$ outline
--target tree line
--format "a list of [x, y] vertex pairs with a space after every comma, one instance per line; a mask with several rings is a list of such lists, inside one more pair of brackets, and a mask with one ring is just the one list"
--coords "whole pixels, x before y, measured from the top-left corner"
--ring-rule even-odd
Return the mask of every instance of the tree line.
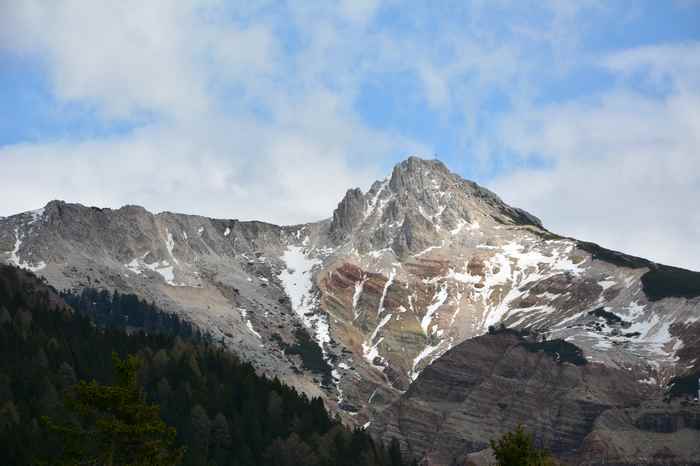
[[[360, 429], [350, 429], [328, 414], [320, 398], [311, 399], [278, 381], [258, 376], [252, 366], [243, 362], [185, 321], [131, 295], [87, 289], [78, 294], [58, 293], [29, 272], [0, 264], [0, 460], [0, 464], [15, 465], [155, 465], [378, 466], [402, 466], [415, 463], [403, 458], [397, 441], [382, 445]], [[491, 443], [496, 463], [503, 466], [529, 465], [548, 466], [555, 463], [547, 453], [534, 447], [533, 436], [520, 428]]]
[[[172, 450], [183, 454], [171, 456], [182, 465], [359, 466], [400, 466], [411, 464], [401, 454], [396, 441], [387, 446], [374, 440], [362, 430], [348, 428], [329, 415], [320, 399], [310, 399], [277, 380], [258, 376], [253, 367], [204, 337], [188, 324], [133, 296], [87, 291], [77, 296], [63, 296], [74, 308], [66, 307], [56, 292], [29, 273], [9, 266], [0, 266], [0, 446], [0, 464], [27, 464], [56, 461], [78, 454], [66, 437], [80, 438], [79, 447], [88, 452], [104, 452], [95, 426], [115, 425], [121, 411], [124, 419], [137, 419], [147, 413], [148, 425], [157, 425], [153, 412], [172, 432]], [[134, 381], [143, 400], [119, 411], [101, 396], [115, 391], [124, 382], [124, 361], [135, 361]], [[128, 451], [128, 447], [114, 449], [112, 463], [100, 462], [90, 464], [123, 464], [114, 459]], [[166, 333], [160, 333], [155, 322], [166, 323]], [[88, 318], [94, 310], [96, 320]], [[150, 431], [144, 427], [133, 432]]]

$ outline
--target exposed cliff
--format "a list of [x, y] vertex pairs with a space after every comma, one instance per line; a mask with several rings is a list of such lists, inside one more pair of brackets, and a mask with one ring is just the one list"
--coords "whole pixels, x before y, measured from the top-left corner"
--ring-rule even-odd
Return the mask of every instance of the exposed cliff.
[[387, 439], [399, 438], [405, 451], [434, 465], [461, 464], [468, 460], [489, 458], [482, 451], [488, 448], [489, 440], [497, 438], [521, 424], [534, 433], [538, 444], [569, 464], [700, 464], [700, 404], [661, 403], [661, 392], [651, 385], [640, 383], [627, 371], [568, 357], [557, 351], [559, 342], [536, 343], [528, 341], [514, 332], [501, 332], [474, 338], [458, 345], [425, 369], [405, 394], [384, 411], [370, 427], [372, 432]]
[[493, 325], [535, 329], [552, 339], [561, 338], [579, 346], [587, 360], [634, 374], [634, 378], [660, 388], [673, 377], [686, 374], [699, 333], [692, 323], [700, 320], [700, 274], [660, 265], [548, 232], [536, 217], [504, 203], [496, 194], [449, 171], [441, 162], [412, 157], [398, 164], [387, 179], [376, 181], [367, 193], [351, 188], [328, 221], [292, 226], [168, 213], [153, 214], [138, 206], [102, 209], [55, 201], [40, 210], [0, 219], [0, 260], [35, 271], [58, 289], [101, 288], [136, 294], [197, 324], [256, 365], [260, 372], [279, 377], [311, 394], [320, 395], [349, 422], [363, 426], [408, 389], [425, 368], [465, 340], [484, 334]]

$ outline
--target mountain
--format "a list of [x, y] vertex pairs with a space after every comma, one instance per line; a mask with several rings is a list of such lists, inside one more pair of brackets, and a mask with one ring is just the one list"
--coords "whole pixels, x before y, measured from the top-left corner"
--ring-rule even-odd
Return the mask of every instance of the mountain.
[[113, 211], [52, 200], [44, 209], [0, 219], [0, 260], [34, 271], [61, 291], [92, 287], [133, 294], [189, 320], [254, 364], [260, 373], [278, 377], [312, 396], [319, 396], [347, 422], [357, 425], [385, 424], [385, 413], [403, 399], [421, 379], [422, 372], [452, 349], [498, 325], [527, 330], [550, 340], [561, 339], [579, 347], [588, 362], [628, 374], [632, 381], [655, 388], [658, 393], [674, 376], [691, 380], [699, 371], [700, 273], [665, 266], [552, 233], [535, 216], [506, 204], [494, 193], [449, 171], [441, 162], [412, 157], [396, 165], [389, 177], [375, 182], [367, 193], [351, 188], [328, 220], [293, 226], [165, 213], [153, 214], [140, 207], [128, 206]]
[[[178, 336], [100, 327], [84, 315], [94, 302], [75, 299], [69, 307], [57, 292], [30, 273], [11, 266], [0, 265], [0, 446], [0, 465], [77, 464], [77, 459], [60, 462], [58, 457], [77, 439], [88, 453], [111, 442], [98, 435], [79, 436], [75, 429], [95, 427], [92, 410], [86, 415], [64, 400], [75, 399], [76, 382], [81, 380], [113, 385], [118, 379], [111, 356], [137, 355], [141, 362], [138, 379], [148, 403], [159, 406], [155, 415], [177, 430], [176, 443], [186, 449], [181, 465], [256, 466], [401, 466], [406, 465], [394, 443], [388, 450], [360, 429], [350, 430], [331, 417], [318, 398], [311, 400], [278, 381], [257, 376], [251, 365], [241, 363], [235, 354], [183, 332]], [[101, 407], [96, 412], [122, 413], [117, 422], [101, 416], [100, 432], [116, 427], [128, 430], [129, 442], [124, 441], [126, 434], [117, 437], [125, 451], [118, 451], [113, 464], [125, 464], [126, 458], [141, 450], [135, 447], [146, 439], [153, 445], [155, 427], [149, 423], [148, 433], [133, 429], [133, 424], [150, 421], [143, 412], [133, 415], [139, 404], [130, 400], [126, 408], [113, 402], [113, 397], [102, 392], [80, 406]], [[112, 295], [114, 315], [134, 317], [145, 311], [161, 314], [150, 305], [130, 295]], [[45, 415], [61, 426], [70, 426], [69, 434], [52, 433], [41, 420]], [[104, 305], [106, 295], [102, 294], [95, 301]], [[131, 416], [122, 414], [128, 409]]]
[[523, 425], [535, 434], [536, 442], [566, 464], [588, 465], [609, 464], [640, 464], [679, 465], [700, 464], [700, 404], [674, 400], [662, 400], [656, 386], [637, 382], [634, 372], [597, 363], [588, 363], [573, 344], [560, 340], [533, 340], [531, 335], [510, 330], [496, 331], [462, 342], [430, 365], [399, 399], [390, 405], [369, 428], [377, 437], [401, 439], [404, 450], [432, 465], [467, 464], [493, 464], [488, 455], [489, 441]]

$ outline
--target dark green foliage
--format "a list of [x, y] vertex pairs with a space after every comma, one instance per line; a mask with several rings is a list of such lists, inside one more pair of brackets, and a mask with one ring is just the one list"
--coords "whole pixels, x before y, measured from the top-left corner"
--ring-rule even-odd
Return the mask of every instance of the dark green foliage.
[[587, 361], [581, 349], [575, 345], [562, 339], [548, 340], [537, 341], [539, 335], [526, 329], [507, 328], [503, 323], [498, 326], [490, 326], [487, 332], [491, 335], [511, 335], [516, 337], [521, 340], [520, 345], [530, 352], [537, 352], [542, 351], [553, 356], [557, 362], [568, 362], [577, 365], [586, 365]]
[[512, 208], [509, 213], [512, 220], [514, 224], [519, 225], [535, 225], [541, 227], [542, 225], [541, 221], [533, 215], [519, 208]]
[[609, 325], [616, 324], [620, 324], [624, 321], [617, 315], [611, 312], [606, 311], [604, 307], [600, 307], [588, 313], [588, 314], [605, 319]]
[[679, 268], [661, 265], [658, 265], [643, 275], [641, 279], [646, 296], [652, 301], [656, 301], [664, 298], [671, 297], [692, 298], [700, 296], [700, 273]]
[[537, 341], [545, 336], [538, 336], [538, 334], [527, 329], [507, 328], [503, 323], [498, 326], [490, 326], [487, 331], [491, 335], [511, 335], [520, 339], [520, 345], [530, 352], [537, 352], [542, 351], [553, 356], [557, 362], [568, 362], [577, 365], [586, 365], [587, 361], [581, 349], [575, 345], [562, 339]]
[[61, 296], [65, 302], [79, 313], [87, 316], [96, 324], [101, 327], [108, 327], [116, 329], [123, 329], [128, 332], [139, 331], [184, 337], [191, 340], [201, 340], [207, 338], [195, 327], [191, 323], [181, 320], [177, 315], [164, 312], [154, 305], [141, 300], [136, 295], [130, 294], [111, 293], [105, 290], [99, 290], [92, 288], [85, 288], [79, 293], [63, 292]]
[[492, 326], [494, 325], [488, 327], [488, 333], [491, 335], [512, 335], [521, 338], [526, 337], [531, 335], [530, 331], [526, 329], [508, 328], [503, 323], [498, 326]]
[[[143, 364], [138, 373], [138, 380], [148, 404], [159, 405], [162, 419], [177, 430], [177, 443], [188, 449], [182, 463], [186, 465], [246, 466], [271, 464], [290, 465], [282, 452], [293, 450], [305, 453], [298, 460], [308, 465], [329, 466], [396, 466], [388, 449], [376, 443], [363, 431], [350, 431], [329, 416], [320, 399], [310, 399], [278, 381], [259, 377], [251, 365], [242, 363], [232, 354], [193, 333], [192, 338], [155, 333], [96, 326], [83, 314], [67, 311], [54, 293], [31, 274], [12, 267], [0, 266], [0, 446], [0, 465], [30, 464], [35, 457], [46, 458], [61, 453], [64, 445], [41, 426], [40, 419], [46, 415], [59, 424], [77, 423], [82, 429], [88, 427], [61, 402], [78, 380], [94, 380], [100, 386], [116, 384], [111, 356], [114, 351], [122, 358], [130, 354], [137, 355]], [[115, 315], [117, 310], [105, 308], [102, 315]], [[174, 323], [173, 328], [186, 327], [184, 323]], [[103, 297], [103, 303], [115, 301], [111, 298]]]
[[575, 345], [562, 339], [558, 339], [554, 340], [537, 342], [523, 342], [522, 346], [529, 351], [534, 352], [543, 351], [546, 353], [550, 354], [559, 362], [568, 362], [577, 365], [583, 365], [587, 364], [587, 361], [583, 354], [583, 351]]
[[61, 465], [88, 464], [102, 465], [159, 466], [172, 466], [180, 464], [185, 450], [174, 447], [176, 435], [175, 429], [166, 425], [159, 416], [159, 406], [147, 404], [137, 380], [137, 372], [142, 362], [133, 355], [122, 361], [115, 353], [113, 357], [116, 374], [116, 384], [110, 385], [82, 381], [70, 389], [66, 404], [72, 413], [78, 416], [79, 422], [59, 423], [44, 416], [43, 421], [51, 433], [58, 435], [61, 441], [61, 455], [49, 458], [47, 464]]
[[594, 243], [581, 241], [577, 241], [577, 247], [591, 254], [592, 258], [595, 259], [607, 262], [620, 267], [635, 268], [633, 269], [652, 266], [655, 265], [648, 260], [604, 248]]
[[522, 426], [518, 426], [516, 430], [505, 434], [497, 441], [491, 440], [490, 445], [493, 450], [498, 466], [548, 466], [556, 464], [551, 456], [545, 451], [536, 447], [534, 441], [532, 434], [526, 432]]
[[621, 267], [636, 268], [647, 267], [651, 269], [643, 275], [641, 279], [646, 296], [653, 302], [668, 297], [692, 298], [700, 296], [700, 273], [683, 269], [654, 263], [645, 259], [606, 249], [596, 244], [578, 241], [576, 246], [590, 253], [594, 259], [605, 261]]
[[696, 371], [685, 375], [673, 377], [669, 382], [667, 386], [666, 397], [668, 399], [681, 398], [696, 398], [698, 395], [700, 371]]
[[294, 334], [297, 340], [294, 344], [290, 345], [283, 342], [277, 334], [273, 335], [287, 355], [299, 355], [302, 360], [303, 367], [321, 376], [323, 385], [330, 385], [332, 381], [332, 369], [323, 356], [321, 349], [317, 343], [312, 340], [307, 330], [302, 327], [296, 329]]

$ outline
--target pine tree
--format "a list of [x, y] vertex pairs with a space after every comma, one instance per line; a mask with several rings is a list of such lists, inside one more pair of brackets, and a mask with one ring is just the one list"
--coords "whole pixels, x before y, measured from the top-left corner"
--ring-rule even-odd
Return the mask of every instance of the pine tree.
[[399, 443], [396, 439], [392, 439], [390, 445], [389, 450], [389, 454], [390, 464], [393, 466], [402, 466], [403, 462]]
[[0, 325], [5, 325], [3, 324], [11, 323], [12, 319], [8, 311], [4, 306], [0, 306]]
[[498, 462], [498, 466], [553, 466], [555, 463], [551, 456], [544, 450], [535, 447], [532, 433], [526, 432], [522, 425], [519, 425], [515, 431], [506, 433], [497, 441], [491, 440], [490, 445]]
[[211, 423], [204, 408], [200, 405], [195, 405], [191, 413], [191, 443], [192, 447], [191, 456], [196, 464], [206, 464], [209, 453], [209, 443], [210, 439]]
[[214, 460], [214, 464], [221, 465], [226, 464], [227, 457], [230, 456], [229, 450], [231, 446], [231, 438], [229, 426], [227, 419], [222, 413], [218, 413], [215, 417], [211, 429], [211, 441], [213, 452], [212, 456]]
[[20, 423], [20, 416], [16, 406], [13, 401], [9, 400], [4, 403], [0, 408], [0, 432], [8, 431], [14, 428], [18, 424]]
[[121, 465], [138, 466], [170, 466], [179, 464], [183, 455], [183, 450], [174, 446], [176, 434], [175, 429], [166, 425], [159, 416], [159, 406], [147, 404], [137, 381], [136, 375], [141, 363], [137, 357], [130, 356], [124, 361], [113, 353], [113, 361], [116, 369], [117, 381], [116, 385], [102, 385], [95, 381], [89, 382], [81, 381], [75, 388], [73, 398], [67, 399], [67, 406], [82, 420], [81, 425], [66, 424], [60, 425], [45, 417], [43, 419], [50, 431], [62, 437], [64, 447], [63, 454], [57, 461], [51, 461], [50, 464], [66, 465], [71, 464], [89, 464], [111, 466]]
[[[123, 465], [130, 460], [132, 465], [174, 464], [178, 458], [171, 432], [158, 417], [178, 430], [177, 442], [188, 447], [188, 454], [182, 458], [182, 466], [272, 466], [397, 466], [399, 449], [391, 451], [360, 428], [350, 432], [338, 419], [330, 418], [319, 398], [313, 400], [278, 381], [258, 376], [254, 368], [196, 332], [192, 325], [131, 295], [111, 295], [98, 290], [84, 289], [81, 295], [64, 294], [76, 311], [53, 307], [43, 284], [35, 290], [32, 277], [16, 268], [0, 266], [0, 319], [6, 322], [0, 324], [0, 465], [32, 464], [36, 458], [51, 458], [50, 464]], [[115, 377], [111, 353], [137, 354], [144, 365], [138, 370], [138, 385], [135, 376], [138, 362], [126, 371], [132, 375]], [[152, 331], [141, 332], [131, 324], [142, 321], [143, 327], [155, 326]], [[151, 461], [146, 455], [160, 448], [161, 454]], [[146, 405], [144, 395], [161, 408]], [[124, 332], [121, 321], [128, 322], [130, 332]], [[43, 415], [55, 420], [39, 424]], [[77, 383], [82, 379], [98, 381]]]

